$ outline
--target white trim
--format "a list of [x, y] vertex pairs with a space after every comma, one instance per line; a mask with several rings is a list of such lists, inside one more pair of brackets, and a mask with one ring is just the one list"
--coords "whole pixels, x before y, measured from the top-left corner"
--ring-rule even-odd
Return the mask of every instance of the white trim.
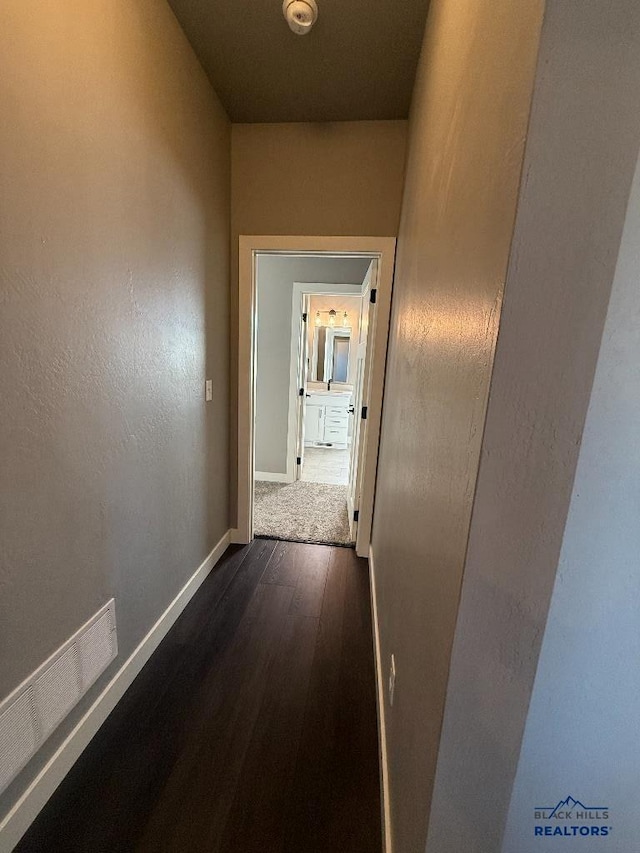
[[16, 845], [129, 687], [230, 544], [231, 531], [227, 531], [183, 587], [93, 703], [11, 809], [0, 822], [0, 850], [10, 852]]
[[262, 472], [256, 471], [254, 475], [255, 480], [269, 482], [292, 483], [294, 478], [287, 473], [280, 473]]
[[248, 544], [243, 541], [243, 536], [237, 528], [232, 528], [229, 532], [229, 538], [230, 544]]
[[389, 790], [389, 777], [387, 751], [384, 692], [384, 681], [381, 657], [380, 641], [375, 574], [373, 551], [370, 546], [369, 553], [369, 566], [370, 588], [374, 641], [377, 694], [379, 750], [381, 781], [382, 817], [383, 827], [383, 847], [384, 853], [393, 853]]
[[[303, 294], [296, 290], [296, 285], [294, 281], [292, 288], [291, 330], [290, 345], [289, 387], [287, 419], [286, 458], [287, 473], [291, 478], [290, 482], [297, 480], [296, 462], [298, 451], [298, 408], [299, 404], [298, 387], [300, 381], [299, 372], [299, 363], [301, 359], [299, 348], [301, 344], [300, 338], [301, 314]], [[296, 305], [296, 294], [299, 299]], [[307, 327], [305, 323], [304, 332]]]
[[371, 397], [367, 402], [369, 411], [366, 427], [369, 438], [365, 453], [356, 552], [361, 556], [367, 556], [370, 539], [381, 417], [382, 400], [396, 240], [392, 237], [351, 237], [253, 236], [241, 235], [239, 239], [238, 358], [238, 457], [237, 480], [237, 534], [240, 542], [247, 543], [252, 540], [254, 451], [255, 383], [255, 313], [256, 301], [255, 262], [257, 254], [274, 254], [279, 255], [365, 257], [378, 259], [378, 276], [375, 285], [378, 290], [371, 387]]
[[359, 532], [359, 525], [356, 519], [356, 511], [360, 508], [366, 450], [367, 425], [361, 416], [363, 406], [368, 404], [372, 371], [371, 367], [375, 338], [375, 309], [371, 303], [373, 276], [378, 281], [378, 261], [374, 258], [370, 263], [362, 285], [362, 298], [360, 308], [358, 340], [354, 368], [354, 380], [352, 400], [354, 413], [352, 434], [354, 438], [350, 453], [347, 499], [347, 511], [351, 538], [355, 540], [356, 552], [359, 556], [368, 556], [369, 538], [363, 543], [363, 534]]
[[394, 239], [388, 250], [381, 253], [378, 259], [377, 279], [371, 282], [371, 289], [376, 289], [377, 297], [372, 316], [370, 310], [368, 336], [373, 336], [373, 343], [369, 362], [370, 378], [368, 382], [369, 396], [361, 402], [368, 408], [367, 419], [363, 423], [365, 427], [364, 448], [353, 451], [361, 454], [357, 464], [363, 467], [359, 500], [359, 517], [356, 534], [356, 552], [358, 556], [368, 557], [371, 538], [381, 425], [384, 387], [390, 320], [396, 242]]

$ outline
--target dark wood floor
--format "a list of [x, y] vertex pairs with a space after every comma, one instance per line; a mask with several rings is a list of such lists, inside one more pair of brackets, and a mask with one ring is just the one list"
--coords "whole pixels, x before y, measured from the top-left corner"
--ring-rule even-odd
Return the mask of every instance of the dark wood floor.
[[111, 853], [125, 851], [199, 853], [380, 853], [381, 837], [373, 651], [367, 567], [350, 549], [259, 540], [248, 547], [229, 549], [16, 849], [22, 853]]

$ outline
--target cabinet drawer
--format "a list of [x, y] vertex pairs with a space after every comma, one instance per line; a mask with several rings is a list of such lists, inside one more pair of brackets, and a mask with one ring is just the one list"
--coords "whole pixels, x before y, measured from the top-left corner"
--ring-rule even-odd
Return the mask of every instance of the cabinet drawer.
[[332, 427], [325, 424], [324, 435], [324, 442], [347, 443], [347, 431], [346, 427]]
[[326, 413], [327, 417], [341, 417], [348, 418], [348, 410], [346, 407], [326, 406]]
[[336, 428], [346, 429], [348, 425], [348, 417], [339, 417], [327, 415], [325, 419], [325, 427], [329, 427]]

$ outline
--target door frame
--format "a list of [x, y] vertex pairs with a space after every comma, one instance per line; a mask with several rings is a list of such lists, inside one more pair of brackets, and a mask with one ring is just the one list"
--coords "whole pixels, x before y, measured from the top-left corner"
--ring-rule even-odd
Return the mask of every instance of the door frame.
[[[294, 482], [298, 478], [297, 463], [297, 440], [300, 429], [299, 418], [298, 394], [300, 382], [298, 367], [298, 338], [300, 331], [300, 324], [299, 320], [304, 296], [333, 296], [337, 297], [352, 296], [359, 298], [356, 294], [346, 290], [361, 286], [361, 284], [353, 283], [326, 284], [319, 282], [300, 282], [294, 281], [292, 291], [292, 313], [291, 336], [290, 365], [290, 381], [288, 411], [287, 453], [287, 463], [286, 474], [288, 483]], [[314, 325], [314, 318], [308, 316], [307, 324]]]
[[381, 419], [396, 241], [394, 237], [264, 236], [240, 235], [239, 242], [238, 420], [237, 517], [237, 527], [233, 532], [233, 541], [245, 544], [253, 540], [254, 423], [255, 413], [256, 309], [256, 256], [262, 254], [316, 256], [372, 257], [378, 259], [377, 292], [373, 322], [368, 331], [374, 336], [371, 364], [370, 398], [367, 402], [366, 437], [361, 463], [364, 467], [360, 500], [356, 547], [356, 554], [368, 557], [371, 534]]
[[[374, 269], [377, 278], [378, 261], [374, 259], [370, 263], [362, 285], [361, 307], [358, 332], [358, 352], [356, 362], [356, 380], [354, 384], [353, 406], [355, 411], [359, 411], [358, 419], [354, 420], [348, 482], [347, 506], [348, 520], [351, 535], [358, 541], [358, 523], [355, 511], [360, 503], [363, 469], [360, 458], [364, 453], [367, 434], [367, 424], [362, 415], [370, 397], [370, 383], [371, 371], [370, 366], [373, 355], [373, 323], [375, 323], [374, 308], [371, 303], [372, 284], [376, 285], [372, 275]], [[363, 327], [366, 314], [366, 336], [363, 341]], [[364, 359], [360, 357], [364, 347]], [[362, 370], [359, 365], [362, 360]]]

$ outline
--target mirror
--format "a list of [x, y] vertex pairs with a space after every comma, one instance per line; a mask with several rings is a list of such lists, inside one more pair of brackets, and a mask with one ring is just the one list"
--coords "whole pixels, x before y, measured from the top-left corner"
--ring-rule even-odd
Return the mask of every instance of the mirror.
[[332, 327], [318, 326], [314, 330], [311, 377], [312, 381], [325, 382], [331, 381], [337, 383], [348, 383], [349, 367], [349, 358], [351, 327]]

